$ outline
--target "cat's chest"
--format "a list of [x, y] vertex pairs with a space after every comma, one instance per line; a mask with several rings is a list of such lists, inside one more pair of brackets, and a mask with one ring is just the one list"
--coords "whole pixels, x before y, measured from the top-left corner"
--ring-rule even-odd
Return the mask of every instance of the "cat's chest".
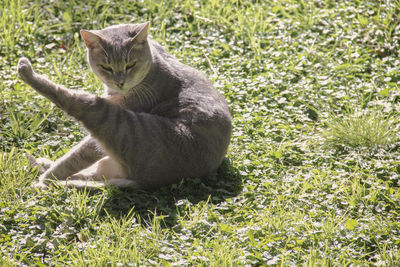
[[133, 95], [127, 95], [113, 94], [115, 95], [110, 95], [106, 96], [107, 99], [112, 102], [118, 105], [122, 108], [130, 110], [137, 112], [149, 112], [152, 108], [152, 107], [149, 103], [145, 103]]

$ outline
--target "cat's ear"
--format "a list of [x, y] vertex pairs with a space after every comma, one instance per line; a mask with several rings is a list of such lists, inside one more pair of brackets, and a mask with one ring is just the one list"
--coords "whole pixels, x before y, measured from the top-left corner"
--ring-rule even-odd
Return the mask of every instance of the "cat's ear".
[[133, 39], [138, 43], [143, 43], [147, 41], [149, 25], [151, 23], [147, 22], [143, 24], [141, 24], [141, 28], [142, 27], [140, 30]]
[[138, 25], [138, 26], [136, 25], [133, 26], [133, 31], [137, 31], [137, 27], [139, 26], [140, 28], [140, 30], [132, 37], [124, 41], [124, 44], [135, 49], [142, 49], [144, 45], [147, 41], [149, 25], [149, 22], [146, 22], [146, 23]]
[[82, 37], [84, 40], [87, 47], [87, 48], [92, 49], [96, 47], [100, 46], [101, 37], [94, 32], [95, 31], [81, 30], [80, 32]]

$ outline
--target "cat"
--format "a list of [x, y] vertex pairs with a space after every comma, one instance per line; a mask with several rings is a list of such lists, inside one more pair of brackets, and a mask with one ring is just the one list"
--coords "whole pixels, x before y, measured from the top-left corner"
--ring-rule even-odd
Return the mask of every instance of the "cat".
[[76, 90], [69, 90], [36, 73], [28, 59], [24, 57], [20, 58], [17, 69], [22, 80], [65, 112], [83, 124], [89, 135], [63, 156], [54, 162], [46, 159], [38, 159], [36, 163], [41, 165], [42, 173], [34, 186], [43, 190], [52, 182], [63, 186], [96, 188], [110, 185], [113, 186], [147, 190], [176, 183], [185, 178], [202, 178], [217, 170], [225, 156], [230, 142], [232, 127], [231, 116], [226, 100], [213, 86], [203, 73], [182, 63], [166, 51], [159, 43], [148, 38], [149, 22], [139, 24], [126, 24], [111, 26], [101, 30], [81, 30], [81, 35], [87, 48], [89, 65], [94, 73], [104, 84], [105, 94], [99, 96]]

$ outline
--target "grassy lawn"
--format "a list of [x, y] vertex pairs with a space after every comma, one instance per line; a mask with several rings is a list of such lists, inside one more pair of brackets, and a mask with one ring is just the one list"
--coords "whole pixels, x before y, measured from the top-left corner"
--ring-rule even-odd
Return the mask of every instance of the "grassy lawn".
[[[0, 265], [133, 266], [153, 265], [172, 266], [274, 266], [355, 265], [400, 266], [400, 142], [399, 138], [400, 94], [400, 1], [289, 1], [229, 1], [209, 0], [155, 1], [1, 0], [0, 8]], [[79, 35], [79, 29], [98, 29], [118, 23], [134, 23], [151, 21], [151, 35], [182, 61], [205, 72], [229, 102], [234, 121], [232, 142], [226, 159], [217, 174], [204, 180], [193, 179], [149, 193], [126, 191], [111, 188], [90, 192], [59, 188], [41, 192], [29, 187], [37, 177], [37, 171], [28, 167], [27, 154], [57, 159], [85, 135], [81, 126], [27, 86], [16, 76], [16, 64], [21, 55], [30, 58], [35, 68], [55, 81], [71, 88], [100, 93], [103, 87], [88, 68], [84, 44]]]

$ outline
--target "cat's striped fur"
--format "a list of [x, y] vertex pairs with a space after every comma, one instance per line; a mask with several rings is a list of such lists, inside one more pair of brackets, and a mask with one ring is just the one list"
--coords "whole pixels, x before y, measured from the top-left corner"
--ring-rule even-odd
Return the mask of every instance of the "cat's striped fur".
[[169, 54], [161, 45], [147, 38], [148, 23], [113, 26], [99, 31], [80, 31], [87, 47], [89, 64], [94, 72], [102, 81], [105, 87], [105, 96], [99, 96], [67, 89], [34, 72], [28, 59], [22, 57], [18, 64], [19, 75], [24, 81], [67, 113], [82, 123], [89, 132], [89, 136], [65, 155], [52, 164], [39, 178], [37, 187], [45, 187], [51, 179], [65, 185], [98, 187], [107, 184], [147, 189], [174, 183], [185, 177], [203, 177], [217, 169], [224, 157], [230, 140], [231, 130], [231, 118], [226, 102], [203, 74], [180, 62]]

